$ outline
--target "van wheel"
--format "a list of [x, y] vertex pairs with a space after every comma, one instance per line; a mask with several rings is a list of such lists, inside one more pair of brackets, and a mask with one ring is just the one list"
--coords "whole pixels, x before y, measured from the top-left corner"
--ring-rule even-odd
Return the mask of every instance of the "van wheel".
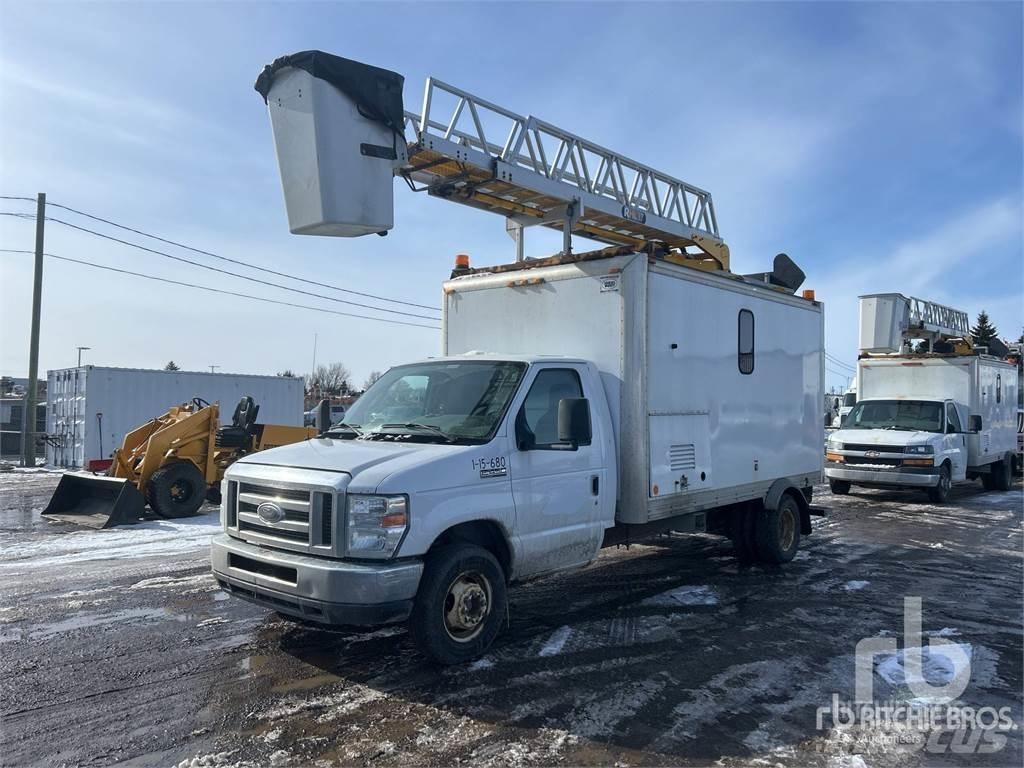
[[927, 491], [928, 497], [930, 501], [937, 504], [941, 504], [945, 502], [949, 494], [951, 487], [951, 479], [950, 468], [948, 464], [943, 464], [940, 468], [939, 479], [937, 485]]
[[983, 484], [986, 490], [1008, 491], [1012, 485], [1012, 470], [1010, 461], [1004, 459], [992, 464], [989, 473], [982, 476], [983, 480]]
[[204, 501], [207, 487], [202, 473], [191, 461], [176, 461], [155, 471], [147, 484], [146, 498], [150, 506], [159, 517], [168, 518], [179, 518], [194, 515]]
[[829, 479], [830, 492], [835, 495], [844, 495], [848, 494], [851, 488], [851, 483], [848, 481]]
[[792, 561], [798, 549], [801, 535], [800, 506], [793, 496], [787, 493], [780, 499], [777, 510], [765, 510], [756, 516], [755, 537], [758, 552], [762, 561], [771, 564], [780, 564]]
[[424, 574], [419, 587], [410, 621], [410, 632], [417, 645], [424, 654], [442, 665], [453, 665], [473, 660], [484, 653], [500, 632], [507, 608], [507, 597], [504, 572], [496, 559], [487, 549], [471, 544], [454, 544], [442, 547], [428, 555]]

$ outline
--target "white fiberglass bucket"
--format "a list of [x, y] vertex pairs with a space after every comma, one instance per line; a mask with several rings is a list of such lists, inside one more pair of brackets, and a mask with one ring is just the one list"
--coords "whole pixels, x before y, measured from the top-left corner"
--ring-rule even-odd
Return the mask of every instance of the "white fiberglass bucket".
[[290, 229], [293, 234], [303, 234], [350, 237], [390, 230], [393, 226], [393, 170], [396, 164], [393, 154], [404, 151], [404, 142], [387, 127], [361, 115], [355, 102], [332, 85], [298, 68], [285, 68], [277, 73], [267, 96]]

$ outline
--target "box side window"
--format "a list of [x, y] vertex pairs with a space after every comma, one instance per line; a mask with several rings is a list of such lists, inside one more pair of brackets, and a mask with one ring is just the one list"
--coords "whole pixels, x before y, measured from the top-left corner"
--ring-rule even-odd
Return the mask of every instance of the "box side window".
[[740, 373], [747, 375], [753, 372], [755, 363], [754, 354], [754, 315], [750, 310], [742, 309], [738, 315], [738, 365]]

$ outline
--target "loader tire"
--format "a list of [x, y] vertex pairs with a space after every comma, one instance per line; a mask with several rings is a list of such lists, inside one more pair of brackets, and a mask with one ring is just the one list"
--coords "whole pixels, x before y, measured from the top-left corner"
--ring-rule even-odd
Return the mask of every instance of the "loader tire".
[[177, 461], [159, 469], [153, 473], [147, 487], [147, 500], [154, 513], [160, 517], [170, 519], [193, 516], [204, 502], [207, 486], [202, 473], [194, 464], [188, 461]]
[[777, 508], [760, 511], [756, 518], [755, 531], [756, 548], [762, 562], [777, 565], [789, 562], [794, 558], [799, 548], [801, 533], [801, 506], [791, 494], [787, 493], [780, 498]]

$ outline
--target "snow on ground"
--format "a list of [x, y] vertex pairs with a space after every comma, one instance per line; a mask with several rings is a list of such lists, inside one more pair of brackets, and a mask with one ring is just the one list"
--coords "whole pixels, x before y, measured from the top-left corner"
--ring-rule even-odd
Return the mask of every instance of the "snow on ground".
[[845, 583], [844, 588], [847, 591], [855, 591], [860, 590], [868, 586], [870, 583], [869, 581], [859, 580], [852, 580]]
[[711, 587], [704, 585], [687, 585], [654, 596], [643, 601], [642, 605], [657, 606], [705, 606], [716, 605], [720, 602], [717, 595]]
[[154, 521], [114, 529], [80, 531], [28, 541], [20, 541], [16, 547], [4, 546], [0, 549], [0, 571], [32, 569], [111, 559], [127, 559], [178, 554], [208, 548], [213, 535], [220, 531], [219, 512], [183, 519]]
[[562, 626], [552, 634], [544, 645], [539, 651], [538, 655], [544, 657], [558, 655], [563, 649], [570, 636], [572, 635], [573, 631], [569, 626]]

